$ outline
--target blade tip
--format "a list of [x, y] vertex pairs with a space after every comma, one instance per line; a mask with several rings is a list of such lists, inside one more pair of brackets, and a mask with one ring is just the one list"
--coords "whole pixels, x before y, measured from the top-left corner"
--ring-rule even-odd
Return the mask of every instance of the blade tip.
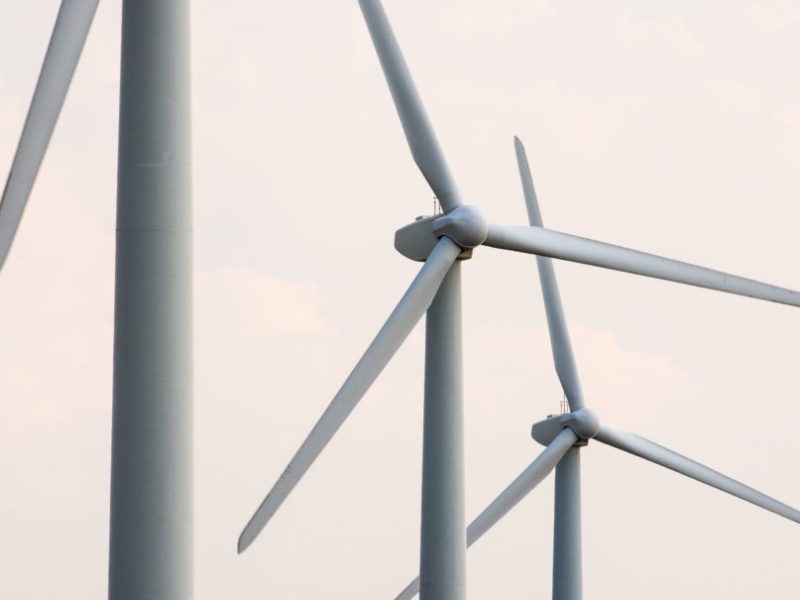
[[248, 534], [246, 530], [243, 531], [238, 540], [237, 547], [237, 554], [240, 555], [250, 546], [254, 538]]

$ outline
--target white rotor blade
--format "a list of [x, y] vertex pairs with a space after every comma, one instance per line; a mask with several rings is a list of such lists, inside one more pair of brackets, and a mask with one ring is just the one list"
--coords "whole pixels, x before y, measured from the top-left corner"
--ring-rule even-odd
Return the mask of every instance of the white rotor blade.
[[62, 0], [60, 8], [12, 165], [0, 203], [0, 269], [8, 254], [67, 93], [98, 4], [98, 0]]
[[439, 241], [403, 297], [329, 405], [280, 477], [241, 533], [238, 544], [239, 554], [250, 545], [337, 431], [378, 376], [428, 308], [446, 274], [462, 250], [446, 236]]
[[[569, 449], [578, 441], [578, 437], [571, 428], [565, 428], [519, 476], [467, 527], [467, 546], [470, 546], [479, 539], [542, 481], [556, 466]], [[397, 596], [395, 600], [409, 600], [419, 594], [419, 576]]]
[[462, 205], [459, 193], [450, 172], [434, 131], [390, 25], [380, 0], [358, 0], [361, 8], [404, 130], [414, 160], [437, 197], [446, 213]]
[[778, 501], [748, 486], [664, 447], [636, 435], [603, 427], [594, 439], [650, 461], [723, 491], [791, 520], [800, 523], [800, 511]]
[[[554, 268], [550, 258], [543, 256], [536, 256], [537, 264], [547, 318], [550, 340], [556, 371], [572, 411], [584, 408], [584, 403], [579, 378], [561, 301]], [[519, 138], [514, 137], [515, 149], [530, 225], [543, 228], [541, 215], [524, 146]]]
[[556, 231], [535, 227], [490, 225], [488, 237], [484, 244], [491, 247], [546, 256], [641, 275], [795, 306], [800, 306], [800, 293], [787, 289], [732, 275], [726, 273], [647, 253]]

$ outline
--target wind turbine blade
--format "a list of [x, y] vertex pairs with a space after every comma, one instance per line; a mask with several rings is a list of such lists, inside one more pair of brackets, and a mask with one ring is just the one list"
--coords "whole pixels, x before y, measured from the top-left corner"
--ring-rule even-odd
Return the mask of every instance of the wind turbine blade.
[[67, 93], [98, 4], [98, 0], [63, 0], [60, 8], [12, 165], [0, 203], [0, 269], [8, 254]]
[[484, 244], [491, 247], [546, 256], [671, 281], [800, 307], [800, 293], [794, 291], [679, 261], [627, 248], [538, 227], [502, 226], [490, 225], [488, 237]]
[[433, 129], [380, 0], [358, 0], [387, 82], [414, 160], [437, 197], [446, 213], [462, 205], [459, 193], [451, 174]]
[[421, 578], [417, 577], [399, 594], [396, 596], [395, 600], [410, 600], [415, 597], [419, 594], [420, 583], [420, 579]]
[[522, 142], [516, 135], [514, 139], [516, 157], [520, 174], [522, 187], [530, 224], [532, 226], [543, 227], [543, 223], [537, 197], [536, 195], [526, 151]]
[[636, 435], [603, 427], [594, 439], [660, 465], [730, 494], [800, 524], [800, 511], [793, 508], [733, 479], [664, 447]]
[[403, 297], [329, 405], [280, 477], [241, 533], [238, 544], [239, 553], [243, 552], [254, 540], [328, 443], [384, 368], [428, 308], [445, 276], [462, 249], [448, 238], [444, 237], [439, 241]]
[[[469, 547], [479, 539], [542, 481], [556, 466], [561, 459], [579, 438], [571, 428], [565, 428], [515, 480], [467, 527], [467, 546]], [[419, 576], [397, 596], [395, 600], [409, 600], [419, 594]]]
[[473, 521], [467, 528], [467, 538], [469, 546], [479, 539], [529, 493], [555, 468], [557, 464], [570, 448], [578, 441], [578, 437], [572, 429], [566, 427], [559, 434], [519, 476], [483, 511]]
[[[561, 301], [554, 268], [550, 258], [543, 256], [536, 257], [544, 302], [555, 369], [569, 403], [570, 410], [578, 410], [585, 406], [583, 399], [579, 378]], [[514, 137], [515, 149], [530, 225], [543, 228], [542, 219], [524, 146], [519, 138]]]

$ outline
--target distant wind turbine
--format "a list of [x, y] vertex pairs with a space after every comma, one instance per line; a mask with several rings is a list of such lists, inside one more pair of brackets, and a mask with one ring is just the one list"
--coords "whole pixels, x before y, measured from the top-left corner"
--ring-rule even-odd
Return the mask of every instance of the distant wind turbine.
[[[552, 596], [554, 600], [576, 600], [582, 598], [580, 449], [593, 439], [645, 459], [737, 497], [800, 524], [800, 511], [791, 507], [680, 454], [634, 434], [621, 432], [601, 425], [597, 417], [585, 405], [551, 258], [539, 256], [537, 261], [555, 368], [571, 411], [567, 414], [550, 417], [533, 425], [532, 434], [535, 440], [547, 447], [466, 529], [467, 547], [477, 541], [555, 469], [556, 473]], [[544, 227], [525, 151], [521, 141], [515, 137], [515, 148], [531, 227]], [[395, 600], [409, 600], [418, 594], [420, 586], [418, 577], [397, 596]]]

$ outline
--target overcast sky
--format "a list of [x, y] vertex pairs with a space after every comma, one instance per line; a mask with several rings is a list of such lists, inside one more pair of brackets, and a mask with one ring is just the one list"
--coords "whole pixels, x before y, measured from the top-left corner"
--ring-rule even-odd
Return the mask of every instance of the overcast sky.
[[[392, 249], [393, 231], [431, 209], [432, 195], [411, 159], [356, 1], [242, 2], [231, 4], [199, 0], [193, 3], [196, 344], [196, 598], [392, 598], [416, 572], [418, 562], [423, 328], [419, 326], [257, 542], [240, 558], [234, 551], [239, 532], [419, 269]], [[521, 225], [526, 219], [511, 139], [516, 133], [527, 146], [546, 226], [800, 289], [797, 225], [800, 220], [800, 8], [796, 2], [586, 2], [443, 0], [434, 3], [386, 0], [386, 7], [463, 195], [493, 221]], [[107, 578], [114, 233], [120, 3], [107, 0], [101, 7], [12, 252], [0, 278], [0, 590], [18, 600], [104, 598]], [[560, 262], [556, 267], [587, 401], [611, 427], [642, 434], [795, 506], [800, 505], [797, 368], [800, 311], [788, 307]], [[584, 453], [584, 588], [587, 599], [794, 598], [800, 582], [797, 566], [800, 526], [666, 470], [593, 442]], [[485, 248], [464, 266], [467, 513], [471, 519], [541, 450], [529, 436], [530, 424], [558, 410], [561, 393], [552, 367], [534, 258]], [[468, 553], [470, 598], [544, 598], [550, 594], [553, 485], [549, 478]], [[4, 0], [0, 13], [0, 164], [9, 166], [58, 6], [57, 0]]]

